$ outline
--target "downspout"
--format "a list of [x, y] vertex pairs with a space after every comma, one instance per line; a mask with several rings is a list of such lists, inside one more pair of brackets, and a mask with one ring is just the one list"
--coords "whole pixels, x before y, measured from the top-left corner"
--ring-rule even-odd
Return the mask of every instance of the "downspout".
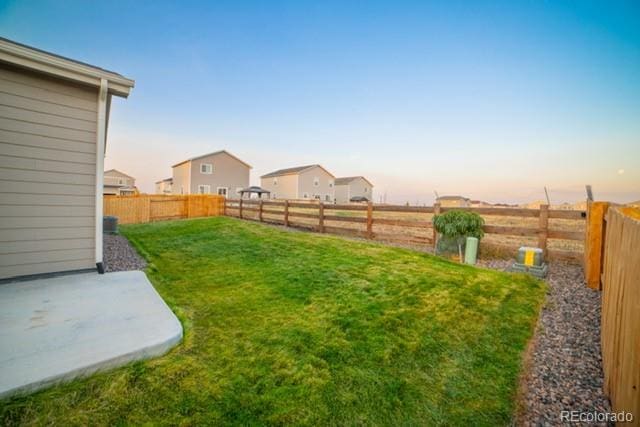
[[97, 270], [100, 274], [104, 274], [103, 255], [103, 198], [104, 176], [104, 157], [106, 145], [107, 110], [108, 96], [108, 81], [103, 78], [100, 82], [100, 86], [98, 100], [96, 162], [95, 215], [95, 258]]

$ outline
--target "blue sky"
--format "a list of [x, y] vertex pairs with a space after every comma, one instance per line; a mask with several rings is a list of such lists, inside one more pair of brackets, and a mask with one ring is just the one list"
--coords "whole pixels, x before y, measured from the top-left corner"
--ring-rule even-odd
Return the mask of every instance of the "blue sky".
[[5, 37], [116, 71], [137, 80], [130, 99], [113, 102], [106, 164], [136, 176], [142, 189], [152, 191], [152, 182], [170, 175], [170, 165], [188, 157], [225, 148], [253, 165], [252, 182], [273, 169], [319, 162], [338, 176], [365, 175], [375, 183], [376, 198], [386, 193], [388, 202], [431, 203], [435, 189], [441, 194], [462, 194], [491, 201], [518, 202], [544, 198], [543, 185], [550, 187], [552, 202], [583, 200], [585, 183], [593, 184], [597, 198], [624, 201], [640, 199], [640, 2], [538, 1], [472, 2], [181, 2], [124, 2], [22, 1], [0, 0], [0, 34]]

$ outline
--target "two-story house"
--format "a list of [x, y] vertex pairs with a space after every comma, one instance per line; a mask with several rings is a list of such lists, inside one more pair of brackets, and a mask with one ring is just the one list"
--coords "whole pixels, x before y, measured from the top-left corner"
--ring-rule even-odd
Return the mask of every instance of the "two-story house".
[[137, 194], [138, 190], [135, 186], [135, 178], [115, 169], [112, 169], [104, 172], [103, 195], [130, 195]]
[[240, 190], [249, 186], [251, 166], [225, 150], [221, 150], [185, 160], [172, 166], [172, 194], [217, 194], [232, 198], [238, 198]]
[[336, 203], [347, 203], [353, 201], [372, 201], [373, 184], [363, 176], [355, 176], [351, 177], [343, 177], [335, 179], [335, 199]]
[[276, 199], [282, 199], [321, 200], [325, 202], [333, 202], [335, 197], [334, 186], [335, 176], [321, 166], [317, 164], [277, 170], [261, 176], [261, 187], [271, 192], [271, 198]]
[[155, 182], [155, 194], [169, 195], [173, 193], [172, 192], [173, 178], [167, 178], [162, 180]]

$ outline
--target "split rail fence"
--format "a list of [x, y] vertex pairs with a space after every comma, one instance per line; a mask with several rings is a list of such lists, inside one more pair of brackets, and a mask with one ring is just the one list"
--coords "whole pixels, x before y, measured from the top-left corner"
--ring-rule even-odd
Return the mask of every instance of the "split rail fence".
[[[580, 211], [550, 210], [546, 204], [537, 209], [501, 208], [462, 208], [442, 207], [438, 204], [429, 207], [365, 204], [327, 204], [320, 202], [282, 201], [251, 199], [226, 199], [224, 215], [246, 219], [308, 229], [316, 232], [351, 236], [382, 241], [413, 245], [434, 245], [436, 233], [431, 220], [433, 215], [456, 209], [461, 209], [476, 212], [484, 217], [501, 217], [506, 220], [497, 222], [504, 225], [488, 224], [483, 227], [488, 238], [483, 239], [481, 246], [482, 251], [503, 252], [512, 255], [521, 244], [532, 244], [544, 249], [549, 259], [581, 263], [584, 257], [583, 252], [585, 213]], [[574, 223], [575, 227], [550, 226], [550, 222], [556, 220]], [[561, 249], [562, 245], [548, 246], [551, 241], [565, 242], [570, 249]]]
[[224, 208], [224, 197], [216, 195], [137, 195], [133, 196], [104, 196], [103, 211], [105, 216], [117, 216], [120, 224], [143, 223], [164, 220], [179, 219], [222, 215]]

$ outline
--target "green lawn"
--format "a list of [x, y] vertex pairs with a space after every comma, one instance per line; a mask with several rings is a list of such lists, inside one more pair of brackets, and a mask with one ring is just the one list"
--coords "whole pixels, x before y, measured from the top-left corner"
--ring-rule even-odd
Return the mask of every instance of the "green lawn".
[[0, 402], [0, 424], [188, 424], [423, 425], [508, 424], [512, 416], [523, 350], [531, 335], [545, 292], [545, 284], [523, 275], [511, 275], [454, 264], [423, 253], [309, 233], [289, 232], [251, 222], [222, 217], [121, 227], [124, 233], [150, 262], [147, 275], [184, 324], [186, 340], [165, 356], [45, 390], [33, 395]]

